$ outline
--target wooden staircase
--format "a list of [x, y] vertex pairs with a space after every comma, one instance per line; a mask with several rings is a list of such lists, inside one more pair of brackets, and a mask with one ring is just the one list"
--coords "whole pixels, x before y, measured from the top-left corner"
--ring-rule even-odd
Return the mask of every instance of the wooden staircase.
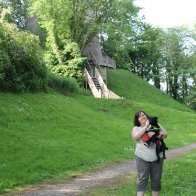
[[107, 88], [106, 84], [105, 84], [104, 80], [103, 80], [99, 70], [101, 70], [99, 66], [94, 64], [93, 60], [87, 60], [85, 69], [84, 70], [84, 74], [86, 82], [89, 86], [93, 94], [96, 98], [100, 98], [117, 99], [121, 99], [123, 98], [119, 96]]
[[101, 87], [96, 77], [95, 72], [94, 66], [95, 68], [95, 66], [92, 60], [88, 60], [86, 66], [87, 70], [89, 73], [92, 79], [94, 84], [98, 90], [101, 90]]

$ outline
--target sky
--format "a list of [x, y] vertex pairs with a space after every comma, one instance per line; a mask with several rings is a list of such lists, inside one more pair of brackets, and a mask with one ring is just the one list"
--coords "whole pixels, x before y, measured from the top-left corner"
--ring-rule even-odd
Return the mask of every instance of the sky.
[[145, 8], [140, 12], [140, 16], [146, 15], [145, 16], [146, 20], [145, 21], [153, 25], [154, 26], [158, 26], [162, 28], [166, 28], [184, 25], [188, 25], [189, 27], [193, 27], [196, 22], [196, 0], [135, 0], [135, 4], [140, 7], [141, 7]]

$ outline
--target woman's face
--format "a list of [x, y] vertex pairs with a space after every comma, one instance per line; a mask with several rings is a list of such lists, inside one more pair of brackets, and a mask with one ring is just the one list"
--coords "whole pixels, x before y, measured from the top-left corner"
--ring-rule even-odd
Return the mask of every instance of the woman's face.
[[141, 124], [145, 124], [147, 120], [147, 117], [142, 111], [139, 115], [138, 120], [140, 123]]

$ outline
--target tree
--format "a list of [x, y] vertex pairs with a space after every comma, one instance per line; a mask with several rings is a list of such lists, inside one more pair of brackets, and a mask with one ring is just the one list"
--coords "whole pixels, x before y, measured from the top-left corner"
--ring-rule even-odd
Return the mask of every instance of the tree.
[[131, 58], [133, 63], [132, 68], [132, 72], [136, 74], [142, 78], [148, 81], [150, 80], [153, 81], [155, 86], [160, 89], [160, 83], [162, 79], [161, 74], [162, 76], [162, 58], [161, 49], [160, 45], [162, 44], [162, 33], [161, 29], [157, 28], [153, 28], [151, 25], [143, 23], [141, 27], [140, 31], [133, 41], [134, 47], [133, 49], [129, 51], [129, 54]]
[[0, 1], [0, 8], [11, 8], [11, 11], [9, 15], [8, 20], [10, 22], [12, 22], [16, 24], [18, 28], [24, 29], [26, 27], [25, 20], [26, 16], [27, 18], [27, 9], [29, 5], [30, 1], [31, 0], [24, 0], [26, 1], [20, 0], [2, 0], [4, 1]]
[[[112, 35], [116, 34], [123, 35], [123, 30], [127, 28], [128, 30], [130, 27], [130, 19], [132, 14], [134, 14], [138, 11], [133, 5], [132, 1], [130, 0], [121, 1], [117, 0], [90, 0], [47, 0], [49, 1], [42, 0], [32, 0], [32, 9], [34, 13], [38, 16], [40, 24], [42, 28], [46, 29], [47, 33], [47, 43], [55, 60], [52, 61], [56, 63], [55, 70], [59, 69], [60, 70], [64, 69], [63, 73], [67, 75], [69, 73], [65, 70], [71, 70], [64, 67], [69, 66], [67, 62], [77, 57], [78, 60], [75, 60], [75, 69], [79, 66], [84, 59], [78, 54], [76, 56], [72, 56], [72, 53], [66, 49], [68, 44], [79, 48], [81, 52], [85, 47], [92, 39], [96, 35], [100, 33], [103, 34], [107, 34], [112, 37]], [[72, 49], [76, 51], [80, 51], [76, 48]], [[123, 41], [122, 45], [126, 44]]]
[[[71, 24], [70, 19], [72, 15], [72, 11], [70, 8], [73, 2], [69, 1], [57, 0], [40, 1], [34, 0], [32, 3], [32, 12], [38, 17], [41, 28], [45, 29], [47, 34], [46, 35], [46, 40], [47, 42], [46, 47], [48, 50], [46, 57], [46, 61], [51, 68], [52, 72], [62, 75], [69, 76], [73, 76], [76, 78], [80, 78], [82, 75], [79, 66], [84, 60], [81, 56], [80, 50], [78, 50], [78, 44], [71, 39], [70, 24]], [[75, 47], [72, 48], [68, 47], [71, 45]], [[73, 58], [75, 63], [73, 65]]]
[[103, 23], [102, 34], [101, 39], [103, 48], [106, 53], [114, 59], [115, 59], [117, 63], [117, 67], [120, 68], [131, 69], [132, 64], [133, 64], [128, 52], [134, 48], [133, 41], [134, 37], [136, 36], [139, 25], [138, 21], [139, 21], [137, 15], [139, 11], [139, 8], [135, 6], [131, 0], [125, 0], [123, 1], [113, 1], [113, 7], [111, 7], [112, 11], [111, 10], [111, 15], [108, 20], [107, 23]]
[[189, 81], [194, 80], [192, 76], [196, 75], [195, 74], [194, 64], [192, 60], [191, 61], [191, 56], [193, 52], [194, 42], [194, 35], [191, 30], [188, 29], [184, 27], [179, 27], [181, 28], [174, 28], [168, 29], [165, 33], [163, 55], [165, 59], [166, 82], [167, 84], [167, 93], [175, 99], [178, 100], [184, 100], [187, 95], [188, 97], [189, 89], [192, 88], [192, 82]]
[[39, 39], [35, 36], [28, 32], [19, 30], [15, 24], [9, 23], [4, 20], [7, 10], [4, 9], [0, 14], [0, 58], [0, 90], [3, 91], [15, 92], [36, 91], [42, 91], [46, 90], [47, 84], [47, 72], [46, 68], [43, 63], [42, 58], [42, 51], [39, 44]]

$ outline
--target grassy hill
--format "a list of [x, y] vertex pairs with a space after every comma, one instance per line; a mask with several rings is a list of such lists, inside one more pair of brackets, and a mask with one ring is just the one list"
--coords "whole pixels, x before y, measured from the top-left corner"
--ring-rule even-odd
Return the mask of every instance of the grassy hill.
[[125, 70], [110, 70], [112, 69], [108, 70], [108, 84], [109, 88], [121, 96], [136, 102], [148, 103], [157, 105], [169, 108], [185, 111], [191, 111], [189, 108], [172, 99], [172, 98], [163, 92], [159, 90], [153, 86], [149, 84], [137, 76], [130, 72]]
[[166, 95], [129, 72], [121, 70], [109, 70], [108, 86], [112, 91], [128, 99], [116, 100], [96, 99], [91, 96], [73, 95], [75, 96], [66, 96], [56, 93], [18, 94], [0, 93], [0, 142], [1, 146], [0, 151], [0, 193], [12, 190], [15, 187], [20, 187], [24, 185], [40, 183], [51, 181], [58, 181], [68, 179], [99, 167], [116, 162], [120, 162], [134, 157], [134, 149], [135, 143], [130, 137], [130, 132], [132, 128], [133, 115], [138, 110], [143, 109], [150, 115], [157, 115], [162, 125], [168, 130], [169, 136], [166, 141], [167, 147], [172, 148], [194, 142], [196, 126], [196, 113], [185, 106], [176, 102]]

